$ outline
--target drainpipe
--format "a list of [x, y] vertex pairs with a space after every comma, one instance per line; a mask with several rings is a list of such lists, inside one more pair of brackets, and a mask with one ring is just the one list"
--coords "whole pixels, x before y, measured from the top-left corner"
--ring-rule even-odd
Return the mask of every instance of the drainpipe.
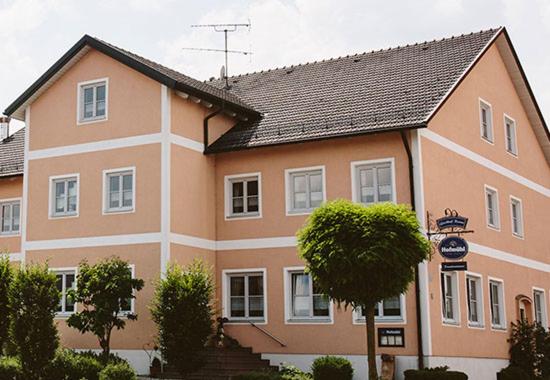
[[219, 114], [223, 109], [223, 107], [212, 112], [205, 117], [203, 121], [203, 135], [204, 151], [205, 153], [209, 143], [208, 128], [208, 124], [209, 120]]
[[[418, 361], [418, 368], [423, 370], [424, 366], [423, 338], [422, 325], [422, 315], [420, 297], [419, 270], [418, 265], [415, 269], [415, 281], [416, 309], [417, 331]], [[401, 130], [400, 132], [403, 144], [407, 154], [409, 171], [409, 182], [412, 210], [415, 211], [415, 198], [414, 175], [413, 159], [409, 143], [405, 131]]]

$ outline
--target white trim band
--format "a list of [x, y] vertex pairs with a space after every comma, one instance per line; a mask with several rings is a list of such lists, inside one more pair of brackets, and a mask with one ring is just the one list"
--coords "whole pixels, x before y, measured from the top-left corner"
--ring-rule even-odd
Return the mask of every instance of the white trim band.
[[204, 152], [204, 144], [188, 138], [178, 135], [171, 133], [169, 139], [170, 137], [170, 142], [175, 145], [202, 153]]
[[547, 188], [516, 173], [482, 156], [436, 133], [428, 129], [422, 129], [420, 132], [422, 136], [442, 146], [447, 149], [456, 153], [500, 174], [545, 196], [550, 198], [550, 189]]
[[42, 240], [27, 241], [24, 246], [25, 250], [38, 250], [61, 249], [74, 248], [97, 247], [106, 246], [127, 245], [140, 244], [159, 243], [161, 240], [161, 233], [143, 233], [141, 234], [111, 235], [104, 236], [84, 237], [62, 239]]
[[473, 242], [469, 242], [469, 246], [471, 251], [476, 253], [480, 255], [507, 262], [517, 265], [545, 272], [550, 273], [550, 264], [545, 263], [527, 258], [516, 255], [503, 251], [482, 245]]

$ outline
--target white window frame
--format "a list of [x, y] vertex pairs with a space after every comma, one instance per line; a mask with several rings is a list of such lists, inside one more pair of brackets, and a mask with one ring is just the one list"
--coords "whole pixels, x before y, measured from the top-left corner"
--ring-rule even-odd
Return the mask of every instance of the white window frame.
[[[80, 173], [71, 173], [73, 174], [68, 174], [52, 176], [49, 177], [49, 202], [48, 206], [49, 214], [49, 219], [75, 218], [79, 216], [80, 190]], [[69, 181], [74, 179], [76, 182], [76, 210], [73, 212], [55, 213], [55, 189], [54, 187], [55, 183], [62, 181]]]
[[[532, 287], [533, 301], [533, 320], [541, 323], [541, 324], [546, 330], [548, 327], [548, 307], [546, 297], [546, 293], [545, 289], [537, 287]], [[540, 321], [537, 320], [537, 304], [535, 294], [536, 293], [542, 294], [540, 298], [543, 303], [541, 306], [541, 311], [542, 315], [541, 316], [542, 320]]]
[[[484, 199], [486, 214], [486, 223], [487, 227], [495, 230], [500, 231], [501, 220], [500, 215], [500, 210], [498, 190], [496, 188], [486, 185], [484, 187]], [[487, 194], [490, 192], [494, 194], [496, 204], [495, 211], [496, 224], [491, 224], [489, 216], [489, 204], [487, 198]]]
[[[224, 176], [225, 218], [226, 221], [234, 220], [255, 219], [262, 218], [262, 181], [260, 172], [256, 172], [252, 173], [247, 173]], [[255, 178], [258, 182], [258, 211], [256, 212], [233, 213], [232, 208], [232, 183], [247, 180], [254, 180]]]
[[55, 318], [65, 318], [77, 312], [77, 302], [74, 303], [74, 311], [70, 312], [66, 312], [66, 292], [67, 294], [65, 275], [70, 274], [74, 274], [75, 277], [74, 282], [74, 290], [77, 286], [78, 268], [76, 267], [59, 267], [57, 268], [49, 268], [49, 271], [57, 276], [59, 275], [63, 275], [63, 280], [61, 299], [62, 311], [55, 313]]
[[[442, 321], [443, 325], [448, 326], [453, 326], [457, 327], [460, 326], [461, 315], [459, 298], [460, 300], [459, 277], [457, 272], [448, 272], [440, 271], [439, 282], [439, 289], [441, 304], [441, 309]], [[452, 302], [454, 318], [452, 319], [446, 317], [443, 311], [443, 307], [445, 300], [443, 292], [443, 288], [441, 283], [442, 275], [451, 276], [454, 291], [452, 295], [453, 299]]]
[[324, 316], [302, 317], [297, 318], [292, 316], [292, 274], [306, 271], [304, 266], [299, 267], [287, 267], [283, 268], [284, 280], [284, 293], [285, 315], [285, 324], [289, 325], [292, 324], [308, 324], [313, 325], [320, 324], [325, 325], [334, 323], [333, 303], [332, 299], [329, 299], [329, 316], [325, 317]]
[[[128, 315], [129, 314], [135, 314], [135, 302], [136, 298], [132, 297], [131, 299], [130, 306], [130, 310], [120, 311], [119, 316], [124, 317]], [[135, 264], [128, 264], [128, 268], [129, 267], [131, 271], [131, 275], [132, 279], [136, 279], [135, 268]], [[134, 290], [133, 294], [135, 297], [135, 292]]]
[[[482, 140], [494, 146], [494, 124], [492, 107], [490, 103], [480, 98], [479, 99], [479, 112], [480, 134]], [[488, 130], [487, 128], [488, 134], [487, 138], [484, 136], [483, 129], [482, 109], [488, 110], [489, 121]]]
[[[109, 78], [105, 77], [77, 83], [77, 110], [76, 121], [77, 125], [83, 125], [100, 122], [106, 121], [108, 120], [109, 88]], [[83, 89], [86, 87], [103, 84], [105, 84], [105, 114], [104, 116], [89, 118], [83, 118], [83, 114], [84, 106], [83, 102], [84, 98]]]
[[[375, 315], [375, 324], [402, 325], [406, 325], [407, 321], [406, 306], [406, 297], [404, 293], [399, 296], [400, 302], [401, 316], [387, 316]], [[365, 324], [365, 318], [362, 314], [362, 308], [360, 307], [353, 310], [353, 324], [360, 325]], [[381, 313], [383, 305], [382, 300], [378, 305], [379, 314]]]
[[[525, 232], [524, 227], [524, 217], [522, 200], [521, 199], [511, 195], [510, 198], [510, 209], [511, 227], [512, 235], [523, 240]], [[518, 221], [519, 231], [515, 231], [514, 224], [514, 214], [513, 212], [514, 204], [518, 206], [519, 214]]]
[[[19, 227], [17, 231], [2, 232], [1, 229], [1, 224], [0, 227], [0, 237], [10, 237], [19, 236], [21, 233], [21, 224], [22, 218], [21, 220], [22, 208], [22, 198], [8, 198], [4, 199], [0, 199], [0, 219], [4, 218], [3, 217], [2, 210], [2, 206], [7, 205], [12, 205], [17, 204], [18, 203], [20, 208], [19, 213]], [[12, 207], [12, 214], [13, 212], [13, 206]], [[4, 223], [1, 220], [0, 221], [0, 222]]]
[[[504, 113], [504, 128], [505, 144], [505, 148], [508, 153], [512, 156], [516, 158], [518, 157], [518, 152], [517, 129], [517, 124], [515, 119]], [[513, 126], [512, 136], [508, 135], [507, 122], [511, 122]], [[512, 145], [513, 145], [512, 149], [509, 149], [508, 144], [508, 140], [511, 136]]]
[[[136, 208], [137, 199], [136, 194], [137, 194], [136, 187], [136, 166], [126, 167], [110, 169], [103, 170], [103, 215], [109, 215], [131, 213], [135, 212]], [[131, 207], [109, 208], [109, 182], [108, 180], [109, 176], [118, 174], [122, 175], [131, 172], [132, 174], [132, 192], [133, 190], [132, 198], [133, 202]], [[120, 190], [122, 193], [122, 188]]]
[[[483, 292], [484, 288], [483, 283], [483, 277], [481, 274], [470, 272], [465, 272], [465, 291], [466, 297], [467, 313], [468, 327], [473, 328], [485, 328], [484, 302], [484, 296]], [[476, 281], [476, 291], [478, 298], [476, 301], [477, 305], [477, 312], [479, 321], [475, 322], [470, 320], [470, 300], [469, 296], [470, 292], [469, 287], [469, 280], [473, 280], [472, 279]]]
[[[222, 316], [228, 319], [230, 324], [234, 323], [237, 324], [250, 321], [259, 325], [266, 325], [268, 322], [268, 313], [267, 290], [267, 272], [266, 268], [245, 268], [241, 269], [228, 269], [222, 271]], [[230, 310], [230, 281], [231, 277], [241, 275], [253, 275], [261, 274], [263, 277], [263, 287], [264, 317], [231, 317]], [[247, 296], [245, 291], [245, 300]]]
[[322, 203], [326, 203], [326, 176], [325, 165], [317, 166], [299, 168], [285, 169], [285, 182], [286, 216], [302, 215], [306, 215], [311, 214], [314, 208], [304, 209], [293, 209], [292, 205], [293, 205], [292, 181], [291, 180], [292, 175], [316, 171], [321, 171], [322, 181], [322, 190], [323, 196]]
[[[506, 309], [504, 281], [501, 279], [492, 277], [488, 277], [488, 293], [489, 297], [490, 313], [490, 319], [491, 329], [495, 331], [506, 331], [507, 329]], [[500, 300], [499, 305], [499, 314], [501, 323], [497, 325], [493, 323], [493, 306], [491, 298], [491, 286], [493, 283], [498, 284], [499, 288], [499, 294]]]
[[350, 165], [351, 169], [352, 189], [352, 200], [357, 203], [361, 203], [360, 194], [360, 181], [358, 173], [359, 169], [364, 166], [374, 166], [386, 164], [390, 164], [392, 187], [392, 197], [391, 202], [396, 203], [397, 201], [396, 184], [395, 161], [395, 157], [385, 158], [372, 160], [352, 161]]

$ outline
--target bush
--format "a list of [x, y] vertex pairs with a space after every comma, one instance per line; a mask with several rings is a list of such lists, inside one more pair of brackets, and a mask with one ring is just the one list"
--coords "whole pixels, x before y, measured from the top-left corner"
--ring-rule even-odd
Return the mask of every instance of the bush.
[[4, 353], [4, 348], [8, 342], [9, 336], [10, 311], [9, 302], [9, 288], [13, 279], [13, 271], [8, 258], [0, 253], [0, 316], [2, 316], [0, 319], [0, 355]]
[[44, 376], [45, 371], [55, 355], [58, 344], [58, 336], [54, 318], [60, 298], [60, 294], [56, 286], [57, 281], [55, 273], [49, 272], [46, 265], [42, 266], [37, 265], [24, 268], [19, 270], [10, 288], [9, 293], [11, 315], [10, 334], [20, 360], [25, 380], [34, 380]]
[[281, 380], [310, 380], [312, 379], [312, 375], [308, 373], [305, 373], [296, 367], [294, 366], [286, 366], [286, 365], [281, 368], [280, 373]]
[[233, 380], [280, 380], [282, 379], [280, 375], [278, 373], [265, 371], [266, 372], [252, 372], [244, 374], [237, 375], [232, 377]]
[[0, 380], [9, 380], [22, 379], [22, 372], [21, 365], [17, 358], [11, 357], [0, 357]]
[[213, 314], [211, 305], [214, 289], [214, 285], [210, 272], [201, 261], [194, 261], [190, 266], [184, 269], [176, 265], [170, 267], [166, 274], [166, 278], [159, 281], [156, 286], [155, 295], [151, 309], [152, 317], [158, 328], [160, 348], [163, 356], [170, 366], [174, 366], [183, 375], [195, 371], [203, 365], [204, 359], [202, 353], [208, 338], [214, 329], [212, 320]]
[[130, 366], [130, 365], [124, 362], [120, 362], [118, 363], [112, 363], [107, 365], [99, 374], [99, 380], [136, 380], [137, 378], [135, 371]]
[[100, 371], [104, 367], [97, 358], [89, 355], [76, 353], [69, 350], [59, 350], [49, 367], [47, 376], [48, 380], [78, 380], [82, 379], [91, 380], [98, 380]]
[[467, 380], [468, 376], [462, 372], [454, 371], [448, 371], [448, 367], [436, 367], [434, 368], [429, 368], [421, 370], [407, 370], [404, 372], [405, 376], [405, 380]]
[[313, 377], [314, 380], [351, 380], [353, 377], [353, 368], [350, 361], [342, 357], [329, 356], [325, 356], [316, 359], [313, 363], [312, 367]]
[[500, 371], [499, 374], [498, 379], [501, 380], [531, 380], [531, 379], [528, 373], [526, 372], [521, 368], [513, 366], [508, 366]]
[[540, 323], [530, 323], [526, 321], [518, 321], [512, 324], [512, 331], [509, 339], [510, 347], [510, 366], [522, 368], [532, 379], [546, 379], [550, 378], [550, 332], [545, 329]]
[[83, 356], [95, 359], [97, 360], [104, 365], [109, 364], [125, 363], [128, 364], [128, 362], [127, 361], [116, 354], [112, 353], [111, 352], [107, 358], [100, 352], [88, 350], [89, 351], [79, 351], [78, 354], [79, 356]]

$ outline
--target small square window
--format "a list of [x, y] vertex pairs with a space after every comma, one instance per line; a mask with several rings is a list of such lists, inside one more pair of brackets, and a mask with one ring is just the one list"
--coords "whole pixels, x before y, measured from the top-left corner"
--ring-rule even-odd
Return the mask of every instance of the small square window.
[[252, 320], [261, 321], [265, 320], [265, 299], [264, 276], [264, 272], [244, 272], [242, 273], [232, 273], [226, 274], [227, 287], [227, 292], [226, 313], [228, 318], [232, 321], [243, 321]]
[[325, 200], [324, 177], [324, 170], [321, 168], [318, 169], [304, 170], [297, 170], [287, 171], [287, 213], [309, 213], [322, 204]]
[[79, 122], [86, 122], [104, 120], [107, 116], [107, 83], [106, 79], [91, 83], [79, 84], [79, 105], [78, 118]]
[[20, 201], [8, 201], [0, 203], [1, 219], [2, 224], [0, 234], [5, 235], [10, 235], [19, 233], [20, 229]]
[[260, 175], [255, 173], [254, 175], [232, 176], [225, 177], [225, 186], [226, 192], [225, 196], [226, 208], [226, 218], [258, 217], [261, 216]]
[[368, 163], [352, 162], [352, 169], [354, 178], [353, 200], [367, 205], [380, 202], [391, 202], [395, 201], [393, 171], [393, 165], [391, 160], [386, 162]]
[[516, 125], [515, 121], [511, 118], [506, 115], [504, 119], [505, 127], [506, 150], [513, 155], [517, 157], [517, 140]]
[[493, 129], [492, 110], [490, 105], [485, 102], [480, 100], [480, 121], [481, 137], [487, 141], [492, 143], [494, 140], [493, 133]]
[[[404, 317], [405, 297], [402, 293], [402, 295], [387, 298], [380, 302], [375, 306], [375, 320], [377, 323], [392, 322], [404, 322]], [[365, 310], [361, 307], [354, 310], [355, 316], [355, 321], [358, 322], [364, 323], [365, 317]]]
[[113, 212], [128, 212], [134, 210], [135, 194], [135, 170], [133, 169], [128, 169], [112, 170], [105, 172], [105, 204], [104, 208], [106, 213]]
[[295, 270], [287, 272], [287, 288], [290, 292], [289, 297], [289, 302], [287, 306], [287, 318], [291, 321], [303, 322], [314, 321], [330, 322], [331, 318], [331, 303], [329, 297], [321, 292], [315, 285], [310, 275], [301, 270]]
[[51, 204], [50, 215], [53, 217], [78, 216], [78, 176], [69, 176], [71, 177], [55, 178], [51, 179]]

